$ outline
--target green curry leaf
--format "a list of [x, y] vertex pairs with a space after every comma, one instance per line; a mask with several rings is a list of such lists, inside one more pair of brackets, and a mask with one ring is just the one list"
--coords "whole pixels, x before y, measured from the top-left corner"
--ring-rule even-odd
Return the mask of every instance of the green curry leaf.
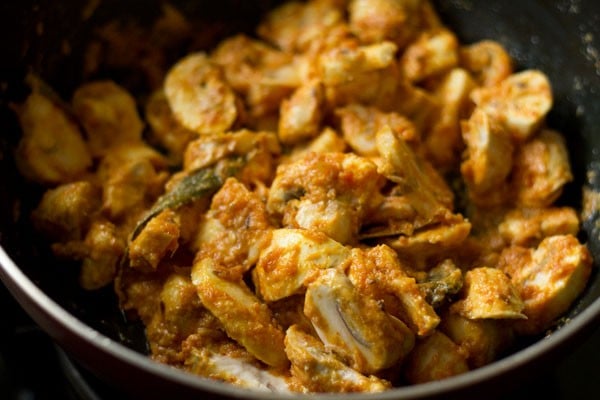
[[176, 209], [197, 199], [213, 195], [223, 184], [226, 178], [232, 176], [239, 170], [243, 162], [237, 159], [223, 160], [226, 162], [216, 166], [196, 169], [192, 171], [187, 175], [170, 191], [163, 194], [137, 224], [131, 234], [130, 241], [133, 241], [151, 219], [166, 209]]

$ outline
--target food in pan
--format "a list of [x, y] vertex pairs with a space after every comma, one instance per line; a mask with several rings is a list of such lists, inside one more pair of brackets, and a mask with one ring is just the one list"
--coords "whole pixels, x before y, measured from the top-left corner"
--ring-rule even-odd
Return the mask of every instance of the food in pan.
[[[451, 377], [491, 363], [511, 350], [519, 338], [541, 335], [555, 324], [584, 290], [592, 269], [591, 255], [578, 236], [581, 220], [575, 208], [556, 204], [565, 187], [573, 178], [564, 137], [545, 123], [553, 102], [551, 83], [541, 70], [516, 70], [507, 49], [491, 39], [465, 44], [440, 20], [428, 0], [314, 0], [284, 3], [264, 16], [253, 36], [241, 33], [224, 39], [214, 49], [192, 51], [169, 66], [148, 95], [140, 95], [119, 82], [100, 78], [81, 83], [67, 103], [34, 78], [28, 99], [13, 106], [24, 131], [15, 156], [22, 175], [46, 188], [31, 218], [58, 258], [80, 261], [80, 284], [91, 291], [113, 284], [124, 312], [143, 321], [152, 359], [200, 375], [250, 388], [282, 392], [372, 392]], [[183, 18], [169, 7], [170, 18]]]

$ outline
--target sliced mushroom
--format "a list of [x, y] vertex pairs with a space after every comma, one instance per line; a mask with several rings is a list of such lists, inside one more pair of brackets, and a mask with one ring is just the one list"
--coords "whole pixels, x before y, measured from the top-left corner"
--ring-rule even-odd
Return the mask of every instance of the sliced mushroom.
[[196, 287], [198, 295], [204, 306], [221, 321], [228, 336], [239, 343], [258, 359], [273, 367], [285, 367], [289, 363], [285, 354], [283, 341], [284, 334], [277, 325], [268, 307], [260, 301], [242, 281], [236, 282], [224, 280], [215, 274], [216, 267], [213, 260], [205, 258], [195, 262], [191, 274], [193, 283]]
[[305, 298], [304, 312], [311, 321], [313, 326], [326, 347], [330, 348], [353, 368], [362, 373], [370, 374], [392, 366], [400, 361], [414, 346], [414, 335], [401, 321], [395, 320], [382, 310], [376, 300], [360, 294], [354, 287], [346, 275], [338, 269], [329, 269], [322, 272], [319, 277], [308, 286]]
[[286, 332], [285, 341], [285, 350], [291, 362], [291, 371], [293, 376], [310, 391], [317, 392], [380, 392], [391, 388], [390, 383], [374, 376], [366, 376], [351, 368], [338, 359], [333, 353], [327, 351], [324, 345], [316, 338], [300, 330], [296, 325], [292, 325]]
[[256, 266], [253, 272], [253, 280], [259, 294], [265, 301], [272, 302], [304, 291], [307, 284], [317, 276], [320, 270], [338, 267], [349, 257], [349, 249], [319, 232], [299, 229], [277, 229], [272, 232], [271, 240], [267, 247], [261, 252]]

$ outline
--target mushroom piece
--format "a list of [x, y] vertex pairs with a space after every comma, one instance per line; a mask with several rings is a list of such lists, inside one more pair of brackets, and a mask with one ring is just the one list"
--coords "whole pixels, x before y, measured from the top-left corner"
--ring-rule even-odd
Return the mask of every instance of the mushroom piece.
[[273, 367], [286, 367], [289, 363], [284, 351], [284, 334], [277, 325], [268, 307], [260, 301], [242, 281], [236, 282], [224, 280], [215, 274], [216, 265], [213, 260], [205, 258], [195, 262], [191, 272], [192, 281], [204, 306], [221, 321], [228, 336], [239, 343], [258, 359]]
[[308, 283], [323, 269], [338, 267], [347, 259], [350, 253], [349, 249], [320, 232], [298, 229], [284, 229], [273, 230], [271, 234], [271, 240], [264, 250], [260, 254], [257, 264], [253, 271], [253, 281], [260, 296], [266, 301], [270, 302], [282, 299], [303, 291]]
[[177, 62], [170, 70], [165, 78], [164, 89], [167, 99], [175, 117], [184, 127], [200, 134], [217, 133], [225, 132], [234, 124], [238, 117], [238, 101], [235, 94], [224, 78], [220, 67], [212, 62], [204, 52], [190, 54]]
[[319, 277], [308, 286], [305, 298], [304, 312], [311, 321], [314, 328], [326, 347], [330, 348], [353, 368], [362, 373], [373, 373], [392, 366], [401, 361], [412, 348], [414, 344], [414, 336], [404, 323], [392, 317], [381, 309], [377, 301], [361, 294], [352, 284], [349, 278], [342, 272], [336, 269], [329, 269], [322, 272]]
[[289, 383], [286, 377], [277, 375], [271, 371], [259, 368], [246, 360], [232, 356], [220, 354], [207, 348], [193, 348], [186, 360], [192, 372], [237, 385], [245, 388], [268, 392], [279, 393], [290, 393]]
[[285, 350], [291, 362], [291, 371], [293, 376], [310, 391], [317, 392], [380, 392], [391, 388], [390, 383], [374, 376], [366, 376], [351, 368], [338, 359], [333, 353], [329, 352], [323, 344], [315, 337], [299, 329], [296, 325], [292, 325], [286, 332], [285, 341]]

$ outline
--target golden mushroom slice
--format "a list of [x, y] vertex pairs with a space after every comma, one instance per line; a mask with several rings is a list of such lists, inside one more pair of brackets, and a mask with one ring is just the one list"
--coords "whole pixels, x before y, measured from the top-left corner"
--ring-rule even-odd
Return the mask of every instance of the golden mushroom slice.
[[246, 112], [244, 121], [252, 125], [256, 124], [261, 118], [278, 111], [281, 101], [285, 98], [299, 85], [303, 82], [302, 68], [298, 68], [292, 54], [273, 47], [269, 44], [242, 33], [230, 37], [219, 43], [210, 56], [212, 62], [222, 67], [225, 79], [243, 102]]
[[94, 216], [101, 207], [101, 191], [99, 187], [88, 181], [78, 181], [61, 185], [45, 191], [37, 206], [32, 213], [32, 221], [37, 230], [54, 241], [60, 241], [81, 240], [89, 228]]
[[237, 99], [233, 91], [227, 83], [219, 66], [211, 62], [205, 53], [200, 52], [190, 54], [179, 61], [172, 67], [165, 78], [164, 89], [167, 99], [175, 117], [184, 127], [200, 134], [221, 133], [231, 128], [238, 116]]
[[574, 179], [569, 161], [569, 155], [564, 137], [556, 131], [548, 129], [543, 129], [533, 138], [519, 148], [515, 155], [511, 184], [516, 196], [516, 201], [519, 205], [533, 207], [547, 207], [557, 200], [563, 192], [563, 187]]
[[290, 393], [289, 383], [287, 377], [278, 375], [266, 369], [262, 369], [242, 358], [238, 358], [231, 355], [221, 354], [208, 348], [193, 348], [186, 360], [192, 372], [206, 376], [222, 381], [234, 384], [241, 387], [260, 391], [278, 393]]
[[229, 337], [241, 344], [247, 351], [266, 364], [275, 367], [284, 367], [288, 365], [288, 361], [284, 351], [284, 334], [277, 325], [268, 307], [260, 301], [242, 281], [238, 282], [227, 281], [216, 275], [214, 271], [216, 266], [213, 260], [205, 258], [195, 262], [191, 272], [192, 281], [196, 288], [202, 304], [222, 323]]
[[470, 221], [464, 218], [459, 214], [454, 214], [441, 221], [444, 223], [439, 225], [434, 225], [409, 236], [401, 235], [394, 237], [381, 239], [381, 242], [389, 246], [410, 259], [415, 263], [420, 264], [424, 262], [423, 260], [430, 256], [443, 254], [447, 250], [456, 248], [466, 240], [471, 230], [471, 225]]
[[580, 243], [576, 237], [568, 234], [551, 236], [544, 239], [537, 248], [533, 249], [514, 246], [506, 249], [501, 255], [498, 266], [510, 276], [524, 303], [523, 313], [527, 316], [526, 320], [518, 321], [515, 326], [518, 333], [524, 335], [541, 333], [552, 325], [560, 315], [567, 311], [584, 289], [592, 270], [592, 258], [586, 246]]
[[579, 216], [573, 208], [567, 207], [549, 207], [545, 208], [520, 208], [511, 210], [503, 217], [502, 221], [498, 226], [498, 230], [503, 239], [508, 243], [521, 246], [535, 246], [544, 238], [549, 236], [570, 234], [576, 235], [579, 230], [580, 222]]
[[491, 40], [483, 40], [466, 46], [462, 46], [459, 50], [459, 58], [461, 66], [470, 72], [478, 84], [486, 87], [493, 86], [505, 79], [513, 73], [513, 60], [504, 47], [498, 42]]
[[290, 163], [304, 158], [307, 154], [312, 152], [319, 153], [335, 152], [342, 153], [346, 151], [347, 147], [346, 141], [333, 129], [329, 127], [324, 127], [316, 137], [306, 142], [294, 146], [287, 158], [282, 157], [282, 163], [289, 161]]
[[493, 118], [499, 121], [510, 131], [515, 139], [519, 141], [525, 140], [535, 133], [544, 120], [553, 103], [552, 89], [549, 80], [543, 72], [536, 70], [527, 70], [511, 75], [494, 86], [488, 87], [483, 87], [473, 90], [471, 97], [474, 102]]
[[506, 350], [513, 344], [515, 338], [515, 334], [513, 330], [508, 328], [511, 321], [495, 319], [469, 319], [452, 312], [447, 312], [443, 316], [439, 329], [463, 350], [467, 355], [467, 360], [470, 367], [475, 368], [483, 366], [492, 362], [497, 359]]
[[334, 27], [343, 23], [344, 14], [342, 8], [329, 1], [312, 1], [306, 2], [292, 1], [283, 3], [265, 15], [256, 30], [259, 37], [286, 52], [291, 53], [307, 51], [313, 43]]
[[318, 278], [308, 286], [305, 299], [304, 312], [311, 322], [321, 340], [353, 368], [362, 373], [373, 373], [395, 365], [411, 350], [414, 344], [414, 335], [400, 320], [394, 319], [382, 309], [377, 301], [358, 292], [345, 274], [337, 269], [330, 269], [322, 272]]
[[456, 37], [452, 32], [445, 29], [425, 31], [413, 42], [406, 48], [400, 59], [400, 64], [404, 76], [411, 82], [419, 82], [431, 77], [437, 76], [458, 65], [458, 41]]
[[376, 144], [375, 137], [378, 130], [384, 126], [389, 125], [393, 132], [408, 142], [413, 144], [417, 143], [420, 139], [418, 130], [414, 123], [406, 117], [396, 112], [383, 112], [379, 109], [375, 107], [369, 107], [358, 103], [354, 103], [341, 107], [335, 109], [335, 115], [338, 121], [340, 131], [347, 143], [356, 154], [366, 157], [375, 156], [379, 155]]
[[496, 188], [503, 183], [511, 171], [513, 164], [512, 158], [514, 146], [510, 135], [497, 121], [492, 118], [482, 109], [476, 108], [470, 118], [461, 124], [463, 141], [466, 145], [466, 156], [461, 165], [461, 173], [470, 191], [477, 193], [485, 193]]
[[439, 103], [439, 115], [432, 122], [431, 127], [424, 136], [424, 142], [426, 153], [434, 165], [443, 172], [452, 170], [459, 161], [464, 144], [461, 136], [460, 121], [471, 106], [469, 96], [475, 86], [475, 82], [471, 76], [464, 68], [453, 68], [442, 76], [433, 89], [433, 96]]
[[18, 169], [23, 175], [29, 179], [45, 185], [54, 185], [74, 181], [83, 176], [92, 165], [92, 158], [82, 134], [77, 125], [58, 104], [54, 103], [51, 99], [37, 92], [32, 92], [23, 103], [13, 107], [19, 119], [23, 134], [18, 145], [15, 156]]
[[172, 255], [178, 249], [178, 241], [180, 237], [180, 222], [177, 213], [170, 209], [166, 209], [150, 220], [135, 239], [130, 242], [128, 252], [130, 266], [144, 271], [155, 271], [162, 259]]
[[390, 247], [386, 245], [379, 245], [370, 249], [365, 250], [356, 248], [352, 250], [350, 259], [346, 271], [351, 282], [363, 296], [375, 299], [381, 303], [386, 311], [406, 323], [414, 333], [420, 336], [427, 336], [436, 328], [440, 320], [433, 307], [427, 302], [424, 294], [414, 278], [407, 275], [405, 268], [400, 261], [396, 252]]
[[82, 260], [79, 280], [82, 287], [88, 290], [98, 289], [110, 284], [116, 276], [118, 263], [125, 250], [125, 241], [121, 239], [116, 227], [108, 221], [102, 220], [95, 220], [90, 227], [83, 242], [76, 251], [84, 251], [84, 256]]
[[378, 174], [376, 165], [369, 159], [349, 153], [309, 153], [291, 163], [280, 165], [270, 189], [266, 209], [277, 218], [281, 218], [282, 225], [289, 228], [300, 228], [322, 232], [331, 238], [343, 244], [351, 244], [356, 241], [361, 223], [372, 205], [373, 193], [383, 182], [382, 176]]
[[405, 373], [405, 378], [412, 384], [416, 384], [439, 380], [443, 379], [463, 373], [468, 372], [469, 368], [466, 357], [461, 348], [442, 332], [436, 330], [430, 335], [418, 341], [406, 362]]
[[328, 103], [335, 106], [340, 106], [352, 103], [368, 104], [390, 109], [395, 105], [396, 87], [400, 79], [396, 61], [397, 46], [391, 42], [383, 42], [375, 44], [358, 46], [354, 44], [347, 44], [320, 52], [316, 62], [317, 76], [325, 85]]
[[420, 0], [412, 1], [382, 0], [351, 0], [348, 5], [349, 21], [352, 31], [359, 37], [362, 42], [371, 43], [375, 43], [384, 40], [393, 40], [401, 49], [405, 46], [417, 36], [421, 28], [422, 20], [420, 11], [424, 2]]
[[129, 143], [141, 142], [144, 125], [138, 111], [136, 101], [132, 95], [121, 86], [110, 80], [92, 82], [79, 86], [73, 96], [72, 103], [73, 110], [85, 130], [90, 151], [93, 156], [103, 156], [109, 153], [112, 147]]
[[319, 80], [314, 80], [304, 84], [295, 90], [289, 98], [282, 100], [280, 108], [280, 115], [278, 127], [278, 133], [279, 137], [282, 142], [291, 144], [300, 142], [317, 136], [320, 132], [320, 127], [324, 113], [325, 91], [323, 84]]
[[315, 337], [302, 331], [297, 325], [293, 325], [286, 331], [285, 342], [285, 350], [291, 362], [291, 373], [307, 390], [315, 392], [379, 392], [389, 389], [391, 386], [389, 382], [374, 376], [366, 376], [351, 368], [338, 359], [333, 353], [327, 351], [326, 347]]
[[260, 254], [257, 264], [253, 272], [253, 278], [257, 291], [264, 300], [270, 302], [282, 299], [303, 291], [307, 283], [316, 277], [319, 270], [337, 267], [347, 259], [350, 253], [349, 249], [320, 232], [298, 229], [288, 229], [284, 228], [273, 230], [270, 243]]
[[410, 200], [413, 207], [424, 220], [430, 221], [445, 215], [452, 206], [453, 200], [453, 195], [445, 182], [439, 174], [413, 151], [403, 139], [397, 136], [389, 126], [385, 125], [378, 130], [375, 137], [377, 148], [383, 161], [378, 166], [378, 171], [392, 181], [405, 186], [405, 194]]
[[501, 270], [495, 268], [483, 267], [479, 267], [466, 272], [464, 279], [464, 298], [451, 305], [451, 310], [469, 319], [480, 319], [484, 318], [495, 319], [524, 319], [528, 318], [523, 314], [524, 305], [517, 290], [511, 282], [509, 277]]

